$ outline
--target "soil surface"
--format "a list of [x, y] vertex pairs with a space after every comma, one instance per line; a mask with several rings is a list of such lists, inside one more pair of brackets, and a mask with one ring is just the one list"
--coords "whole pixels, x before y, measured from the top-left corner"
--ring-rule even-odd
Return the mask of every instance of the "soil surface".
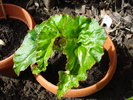
[[[80, 15], [84, 15], [88, 17], [96, 18], [100, 25], [104, 17], [103, 16], [107, 14], [112, 20], [112, 22], [110, 28], [105, 28], [105, 29], [113, 41], [117, 51], [117, 68], [114, 76], [107, 86], [106, 85], [103, 89], [96, 93], [86, 97], [76, 98], [68, 98], [64, 97], [60, 100], [124, 100], [129, 97], [133, 96], [133, 22], [133, 5], [133, 1], [131, 0], [125, 0], [120, 1], [116, 0], [103, 0], [103, 3], [99, 0], [61, 0], [61, 2], [59, 2], [52, 8], [50, 10], [46, 9], [46, 5], [42, 2], [44, 0], [3, 0], [4, 3], [10, 3], [21, 6], [22, 7], [26, 9], [33, 17], [37, 24], [41, 23], [43, 21], [48, 19], [52, 15], [65, 13], [73, 16]], [[57, 96], [53, 94], [42, 87], [35, 79], [31, 73], [29, 67], [26, 71], [22, 72], [20, 76], [16, 78], [11, 78], [3, 76], [0, 76], [0, 99], [3, 100], [57, 100]]]
[[[104, 54], [102, 57], [102, 60], [98, 63], [97, 63], [90, 69], [86, 71], [87, 75], [89, 76], [85, 81], [81, 81], [79, 82], [79, 86], [77, 87], [72, 87], [76, 89], [83, 88], [90, 86], [98, 82], [99, 81], [105, 76], [108, 69], [109, 63], [109, 58], [108, 53], [105, 49]], [[47, 68], [47, 69], [45, 72], [41, 72], [41, 75], [45, 77], [45, 79], [46, 79], [50, 82], [56, 85], [57, 85], [57, 84], [59, 81], [59, 77], [58, 72], [61, 71], [65, 71], [65, 67], [67, 59], [65, 55], [59, 52], [55, 52], [53, 56], [50, 57], [49, 62]]]
[[0, 60], [1, 60], [5, 58], [6, 58], [12, 54], [18, 49], [24, 38], [27, 33], [28, 29], [27, 25], [21, 21], [19, 20], [13, 19], [7, 18], [9, 19], [4, 20], [6, 19], [0, 20], [0, 38], [2, 42], [3, 40], [3, 44], [0, 44]]

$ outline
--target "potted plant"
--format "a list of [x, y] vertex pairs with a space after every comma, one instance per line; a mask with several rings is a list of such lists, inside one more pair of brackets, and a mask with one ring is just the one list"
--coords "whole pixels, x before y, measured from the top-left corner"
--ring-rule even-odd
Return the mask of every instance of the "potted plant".
[[[74, 17], [74, 18], [68, 15], [64, 14], [61, 15], [56, 15], [49, 18], [48, 20], [43, 22], [39, 25], [38, 25], [28, 33], [24, 40], [24, 41], [21, 46], [16, 52], [14, 58], [14, 69], [17, 75], [19, 75], [20, 71], [22, 71], [26, 69], [30, 64], [31, 66], [32, 72], [34, 75], [37, 81], [44, 87], [50, 91], [56, 94], [59, 99], [63, 96], [68, 97], [77, 97], [86, 96], [96, 92], [103, 88], [111, 79], [115, 71], [116, 65], [116, 54], [114, 46], [110, 38], [105, 34], [104, 29], [100, 26], [96, 20], [91, 18], [87, 18], [84, 16], [78, 16]], [[103, 79], [95, 84], [86, 88], [80, 89], [71, 89], [72, 87], [76, 87], [79, 85], [79, 81], [85, 80], [87, 77], [86, 70], [91, 69], [91, 68], [95, 63], [100, 61], [102, 56], [104, 53], [104, 47], [108, 52], [110, 60], [109, 69], [107, 73]], [[59, 81], [58, 86], [55, 85], [49, 82], [44, 78], [39, 73], [46, 70], [47, 69], [48, 61], [49, 57], [54, 53], [54, 50], [61, 52], [66, 55], [67, 59], [66, 68], [65, 66], [65, 71], [59, 71]]]
[[[3, 4], [4, 9], [5, 13], [8, 17], [8, 18], [17, 19], [23, 22], [28, 26], [29, 30], [33, 29], [35, 25], [35, 23], [33, 19], [28, 12], [24, 9], [16, 5], [10, 4]], [[14, 62], [13, 64], [13, 58], [14, 54], [13, 54], [8, 57], [2, 60], [0, 60], [0, 74], [11, 77], [15, 77], [17, 75], [14, 73], [13, 66]], [[0, 8], [0, 20], [5, 19], [5, 16], [3, 10], [1, 6], [3, 5], [1, 3]]]

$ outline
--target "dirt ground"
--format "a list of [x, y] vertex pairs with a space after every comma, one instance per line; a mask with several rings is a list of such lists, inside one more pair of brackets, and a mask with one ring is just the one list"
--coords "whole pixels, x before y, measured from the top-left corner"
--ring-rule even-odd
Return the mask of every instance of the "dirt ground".
[[[109, 15], [112, 20], [112, 22], [110, 28], [105, 28], [105, 29], [113, 41], [115, 45], [117, 52], [117, 68], [114, 76], [107, 86], [106, 86], [100, 91], [92, 95], [86, 97], [78, 98], [66, 98], [64, 97], [60, 100], [124, 100], [129, 97], [133, 96], [133, 15], [133, 1], [131, 0], [124, 0], [115, 2], [115, 0], [105, 0], [102, 2], [99, 0], [65, 0], [57, 4], [52, 8], [50, 10], [46, 9], [45, 5], [41, 2], [44, 0], [32, 0], [3, 0], [4, 3], [10, 3], [18, 5], [26, 9], [33, 17], [36, 23], [38, 24], [47, 19], [52, 15], [65, 13], [73, 16], [80, 15], [84, 15], [88, 17], [96, 18], [101, 25], [104, 14], [105, 15]], [[0, 99], [3, 100], [57, 100], [56, 95], [53, 94], [42, 87], [35, 79], [28, 68], [26, 71], [22, 72], [20, 76], [16, 78], [11, 78], [3, 76], [0, 76]]]

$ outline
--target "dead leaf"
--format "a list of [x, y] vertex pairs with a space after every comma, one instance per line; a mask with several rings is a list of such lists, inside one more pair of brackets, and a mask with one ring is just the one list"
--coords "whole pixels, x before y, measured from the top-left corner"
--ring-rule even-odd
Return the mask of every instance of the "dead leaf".
[[124, 20], [129, 23], [132, 23], [133, 17], [132, 15], [127, 15], [129, 16], [124, 17]]
[[109, 34], [111, 32], [111, 28], [105, 27], [104, 28], [106, 33]]
[[104, 18], [105, 15], [107, 15], [106, 11], [104, 10], [106, 9], [102, 9], [101, 11], [100, 9], [100, 17], [103, 18]]
[[80, 8], [79, 6], [75, 8], [77, 9], [75, 11], [78, 15], [82, 14], [85, 14], [85, 9], [86, 5], [82, 5]]
[[93, 16], [98, 16], [98, 9], [96, 7], [92, 6], [92, 10], [91, 8]]
[[129, 49], [133, 49], [133, 44], [129, 44]]
[[113, 21], [114, 23], [115, 21], [115, 24], [119, 23], [120, 19], [121, 19], [121, 15], [119, 13], [115, 12], [113, 12], [113, 13], [109, 15]]
[[97, 21], [99, 21], [100, 20], [98, 10], [96, 7], [92, 6], [92, 10], [91, 8], [92, 14]]
[[133, 34], [126, 34], [126, 38], [128, 39], [132, 38]]
[[130, 30], [131, 30], [132, 33], [133, 31], [133, 24]]
[[123, 44], [123, 37], [124, 33], [120, 32], [119, 33], [117, 29], [116, 32], [117, 37], [114, 39], [116, 40], [118, 45], [122, 46]]
[[106, 12], [109, 16], [112, 12], [112, 10], [106, 10]]
[[92, 18], [92, 14], [91, 10], [88, 10], [87, 8], [86, 13], [85, 15], [90, 18]]

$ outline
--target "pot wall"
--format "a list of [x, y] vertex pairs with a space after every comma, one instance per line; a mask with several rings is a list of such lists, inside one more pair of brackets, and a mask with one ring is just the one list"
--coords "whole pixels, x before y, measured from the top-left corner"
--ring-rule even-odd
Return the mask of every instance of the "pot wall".
[[[35, 23], [33, 19], [29, 13], [24, 9], [18, 6], [11, 4], [4, 4], [4, 6], [5, 12], [9, 19], [10, 18], [17, 19], [22, 21], [23, 22], [28, 26], [29, 30], [33, 29], [35, 25]], [[9, 57], [5, 59], [0, 61], [0, 74], [11, 77], [15, 77], [16, 75], [14, 72], [13, 67], [13, 63], [14, 65], [13, 60], [13, 55], [9, 56]], [[0, 6], [0, 19], [4, 19], [4, 15]]]

